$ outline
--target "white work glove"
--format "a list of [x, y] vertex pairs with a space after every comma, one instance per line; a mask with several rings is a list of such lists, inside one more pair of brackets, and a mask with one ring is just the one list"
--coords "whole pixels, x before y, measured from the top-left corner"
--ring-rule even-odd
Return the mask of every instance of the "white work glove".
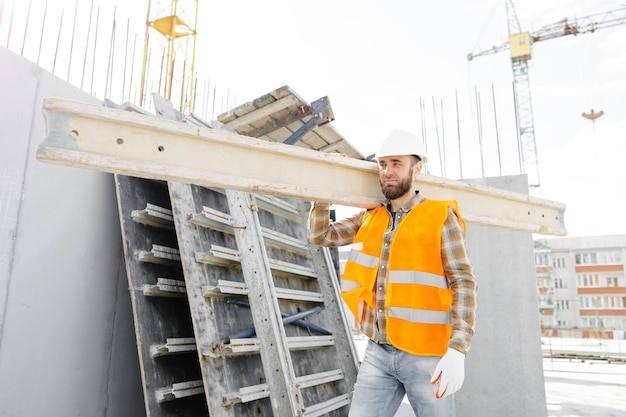
[[450, 348], [448, 348], [447, 352], [440, 360], [436, 367], [431, 379], [431, 384], [439, 384], [436, 394], [436, 398], [441, 398], [455, 393], [462, 386], [464, 379], [464, 363], [465, 355], [457, 350]]

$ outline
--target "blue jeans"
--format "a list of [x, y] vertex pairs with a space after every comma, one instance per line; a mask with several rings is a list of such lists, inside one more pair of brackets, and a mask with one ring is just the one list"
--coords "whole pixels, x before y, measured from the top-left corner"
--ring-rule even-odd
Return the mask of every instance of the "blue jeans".
[[394, 417], [406, 393], [416, 417], [455, 417], [454, 395], [451, 395], [437, 400], [435, 394], [438, 386], [430, 384], [431, 376], [441, 357], [417, 356], [400, 350], [390, 345], [381, 345], [369, 340], [358, 374], [354, 389], [352, 401], [348, 417]]

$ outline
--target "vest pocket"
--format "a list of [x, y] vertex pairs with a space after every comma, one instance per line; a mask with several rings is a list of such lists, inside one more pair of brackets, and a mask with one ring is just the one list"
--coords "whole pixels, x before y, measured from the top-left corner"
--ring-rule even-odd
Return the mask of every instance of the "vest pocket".
[[445, 289], [439, 288], [438, 291], [439, 298], [441, 305], [449, 308], [451, 306], [452, 302], [452, 292], [450, 288]]
[[359, 319], [362, 315], [363, 303], [366, 302], [369, 304], [366, 299], [362, 298], [363, 293], [367, 289], [361, 287], [348, 291], [342, 291], [341, 295], [344, 300], [355, 318]]

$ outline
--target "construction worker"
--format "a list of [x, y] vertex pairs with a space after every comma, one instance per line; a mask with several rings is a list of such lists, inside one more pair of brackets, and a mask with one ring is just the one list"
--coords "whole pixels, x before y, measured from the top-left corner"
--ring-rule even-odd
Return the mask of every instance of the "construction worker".
[[343, 220], [331, 222], [329, 203], [314, 203], [309, 216], [308, 239], [314, 245], [332, 247], [352, 245], [342, 278], [341, 295], [355, 318], [356, 326], [369, 338], [354, 388], [349, 417], [394, 417], [405, 393], [417, 417], [447, 417], [455, 415], [454, 394], [462, 385], [464, 378], [464, 362], [474, 330], [477, 287], [465, 242], [465, 224], [459, 213], [456, 201], [427, 200], [415, 187], [415, 181], [427, 160], [423, 144], [418, 137], [406, 131], [394, 130], [388, 135], [375, 155], [378, 165], [381, 190], [386, 199], [384, 204], [358, 213]]

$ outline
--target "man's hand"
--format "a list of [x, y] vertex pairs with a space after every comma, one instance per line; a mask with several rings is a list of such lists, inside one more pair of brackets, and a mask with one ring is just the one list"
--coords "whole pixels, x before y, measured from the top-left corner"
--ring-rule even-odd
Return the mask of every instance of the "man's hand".
[[460, 352], [452, 348], [448, 348], [447, 352], [441, 359], [436, 367], [431, 379], [431, 384], [439, 384], [436, 394], [436, 398], [441, 398], [455, 393], [462, 386], [464, 379], [464, 362], [465, 356]]

